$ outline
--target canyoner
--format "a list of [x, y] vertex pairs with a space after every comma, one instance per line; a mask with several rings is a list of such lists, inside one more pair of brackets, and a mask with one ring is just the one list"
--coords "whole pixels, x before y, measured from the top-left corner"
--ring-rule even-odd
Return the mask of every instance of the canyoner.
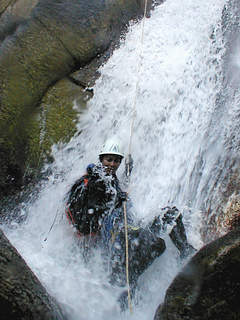
[[[90, 249], [97, 248], [101, 250], [109, 271], [109, 280], [112, 285], [123, 288], [123, 293], [119, 299], [122, 309], [126, 308], [128, 299], [128, 305], [130, 309], [129, 294], [134, 294], [139, 276], [152, 264], [154, 260], [162, 254], [166, 248], [164, 237], [168, 230], [170, 237], [180, 253], [182, 259], [194, 252], [194, 248], [188, 243], [184, 227], [182, 220], [182, 216], [176, 207], [169, 207], [163, 208], [159, 214], [155, 216], [153, 220], [145, 226], [141, 221], [137, 221], [133, 212], [133, 207], [127, 193], [122, 191], [116, 172], [120, 165], [124, 156], [120, 142], [114, 137], [106, 140], [99, 153], [99, 158], [96, 164], [91, 164], [87, 166], [87, 172], [76, 181], [71, 188], [68, 194], [66, 209], [66, 214], [69, 221], [74, 227], [76, 231], [76, 235], [80, 238], [84, 255], [88, 256]], [[133, 161], [131, 156], [127, 156], [131, 160], [126, 162], [126, 172], [128, 178], [133, 168]], [[127, 223], [125, 223], [124, 218], [126, 212]], [[126, 291], [126, 286], [130, 289]]]

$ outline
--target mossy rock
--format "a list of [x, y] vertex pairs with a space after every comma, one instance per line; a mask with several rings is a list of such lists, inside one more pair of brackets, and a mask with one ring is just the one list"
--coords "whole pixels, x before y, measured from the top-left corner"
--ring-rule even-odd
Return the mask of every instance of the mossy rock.
[[77, 131], [77, 125], [80, 115], [86, 107], [86, 104], [92, 94], [75, 84], [67, 78], [65, 78], [55, 83], [57, 84], [50, 88], [44, 97], [38, 111], [37, 119], [33, 120], [31, 128], [28, 124], [30, 141], [29, 142], [28, 158], [27, 162], [29, 167], [36, 168], [41, 167], [42, 162], [52, 160], [51, 149], [54, 144], [63, 143], [67, 143]]
[[18, 0], [1, 0], [0, 5], [0, 15], [11, 5], [17, 1]]
[[[44, 97], [40, 106], [31, 113], [22, 118], [21, 125], [17, 131], [13, 130], [11, 137], [0, 140], [1, 162], [0, 186], [2, 184], [2, 193], [5, 194], [9, 193], [9, 183], [13, 190], [21, 186], [23, 173], [24, 172], [25, 183], [38, 175], [44, 161], [52, 161], [51, 149], [54, 144], [63, 143], [67, 143], [77, 131], [77, 123], [82, 112], [86, 107], [86, 103], [92, 96], [92, 92], [86, 90], [81, 86], [77, 85], [66, 77], [58, 82], [48, 90]], [[4, 159], [5, 155], [8, 155], [8, 160]], [[15, 149], [16, 144], [20, 149]], [[20, 162], [19, 160], [20, 153], [21, 155]], [[3, 189], [6, 185], [6, 190]]]
[[56, 85], [49, 89], [47, 93], [44, 97], [41, 104], [41, 127], [42, 139], [41, 144], [42, 152], [46, 155], [50, 155], [52, 145], [59, 143], [67, 143], [77, 131], [77, 125], [80, 115], [86, 107], [87, 102], [93, 95], [68, 79], [66, 78], [59, 81]]

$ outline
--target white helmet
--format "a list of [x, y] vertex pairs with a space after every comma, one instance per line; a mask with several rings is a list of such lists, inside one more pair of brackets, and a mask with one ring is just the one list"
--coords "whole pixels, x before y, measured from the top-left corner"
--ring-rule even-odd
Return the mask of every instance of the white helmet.
[[120, 142], [114, 139], [108, 139], [104, 144], [102, 147], [100, 152], [99, 155], [110, 154], [118, 155], [122, 157], [124, 157], [124, 156]]

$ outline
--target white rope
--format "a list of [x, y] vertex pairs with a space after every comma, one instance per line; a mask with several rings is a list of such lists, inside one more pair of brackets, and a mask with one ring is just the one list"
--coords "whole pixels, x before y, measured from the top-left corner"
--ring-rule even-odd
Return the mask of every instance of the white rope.
[[140, 77], [140, 71], [142, 63], [143, 42], [144, 36], [144, 30], [146, 15], [147, 5], [147, 1], [149, 0], [145, 0], [144, 12], [144, 16], [142, 21], [141, 36], [141, 42], [140, 50], [138, 67], [137, 71], [138, 77], [136, 82], [135, 93], [133, 103], [133, 108], [132, 121], [130, 127], [130, 136], [128, 153], [131, 154], [132, 140], [134, 123], [136, 116], [136, 104], [138, 91], [139, 87]]
[[[142, 61], [143, 40], [144, 34], [144, 27], [145, 23], [147, 6], [147, 1], [149, 0], [145, 0], [144, 12], [143, 21], [142, 19], [141, 38], [141, 43], [139, 59], [138, 68], [137, 70], [138, 78], [136, 83], [135, 92], [133, 103], [133, 108], [132, 119], [130, 127], [130, 134], [128, 152], [128, 157], [129, 157], [131, 153], [132, 141], [134, 122], [136, 117], [136, 104], [138, 91], [139, 87], [140, 77], [140, 72]], [[131, 314], [133, 312], [131, 298], [129, 280], [129, 262], [128, 241], [128, 234], [127, 213], [126, 202], [125, 200], [123, 204], [124, 211], [124, 215], [125, 237], [125, 242], [126, 264], [126, 279], [128, 295], [128, 306]], [[130, 179], [130, 167], [128, 162], [127, 175], [129, 180]], [[129, 183], [128, 185], [128, 189], [127, 193], [129, 193]]]

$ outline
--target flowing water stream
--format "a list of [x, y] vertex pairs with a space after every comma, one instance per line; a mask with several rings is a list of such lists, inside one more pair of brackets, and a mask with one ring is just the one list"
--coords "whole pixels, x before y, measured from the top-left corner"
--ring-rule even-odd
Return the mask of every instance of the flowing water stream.
[[[134, 160], [134, 168], [131, 179], [130, 194], [133, 202], [136, 219], [142, 219], [147, 222], [166, 205], [174, 205], [182, 211], [189, 241], [198, 249], [203, 245], [199, 231], [201, 225], [202, 213], [208, 197], [208, 192], [214, 184], [218, 170], [222, 169], [225, 155], [224, 146], [228, 132], [228, 123], [236, 117], [238, 100], [236, 94], [232, 106], [225, 111], [223, 104], [217, 103], [222, 88], [224, 44], [221, 25], [222, 11], [226, 0], [205, 1], [199, 0], [168, 0], [153, 11], [151, 18], [145, 20], [143, 48], [140, 73], [138, 67], [140, 50], [141, 23], [132, 25], [126, 37], [110, 59], [100, 70], [101, 76], [94, 87], [94, 96], [88, 104], [87, 112], [82, 115], [78, 124], [81, 134], [73, 138], [68, 145], [54, 147], [55, 163], [43, 169], [49, 176], [40, 185], [37, 197], [33, 196], [28, 202], [22, 204], [21, 214], [27, 217], [26, 221], [20, 225], [12, 223], [11, 227], [3, 226], [6, 234], [50, 293], [62, 304], [72, 320], [110, 319], [153, 319], [156, 308], [163, 301], [166, 290], [173, 278], [182, 267], [177, 250], [167, 238], [167, 250], [145, 273], [139, 281], [139, 289], [133, 315], [126, 312], [121, 314], [116, 301], [120, 290], [109, 286], [100, 255], [95, 257], [88, 266], [84, 264], [71, 228], [64, 214], [65, 196], [74, 181], [84, 173], [87, 164], [96, 161], [99, 148], [107, 137], [117, 135], [122, 140], [127, 153], [136, 85], [139, 76], [139, 86], [136, 105], [137, 113], [133, 128], [132, 153]], [[233, 54], [233, 63], [240, 66], [240, 59]], [[119, 179], [123, 174], [124, 168], [119, 168]], [[53, 229], [49, 231], [54, 220]]]

